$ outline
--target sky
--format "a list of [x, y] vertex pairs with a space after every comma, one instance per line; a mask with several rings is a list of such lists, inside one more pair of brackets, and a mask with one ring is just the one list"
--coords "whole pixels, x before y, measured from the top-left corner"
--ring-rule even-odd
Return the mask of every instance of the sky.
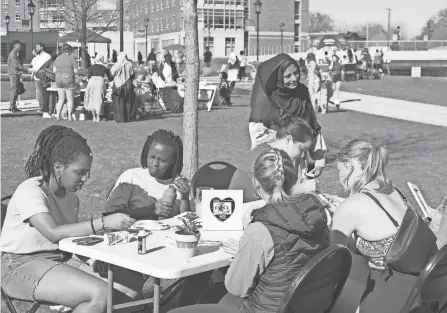
[[417, 1], [403, 0], [313, 0], [309, 0], [310, 11], [330, 14], [335, 21], [337, 26], [348, 29], [353, 25], [364, 24], [368, 22], [378, 22], [387, 27], [388, 19], [388, 13], [387, 8], [391, 8], [391, 25], [395, 26], [399, 25], [406, 34], [404, 35], [410, 38], [420, 34], [420, 31], [430, 17], [435, 14], [441, 9], [447, 7], [447, 0], [421, 0]]

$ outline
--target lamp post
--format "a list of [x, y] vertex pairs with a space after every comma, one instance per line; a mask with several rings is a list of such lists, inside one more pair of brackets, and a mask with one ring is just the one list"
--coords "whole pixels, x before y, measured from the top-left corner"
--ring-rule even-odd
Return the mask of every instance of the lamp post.
[[28, 7], [28, 13], [30, 17], [30, 23], [31, 41], [31, 49], [33, 49], [33, 16], [35, 12], [35, 4], [31, 1], [33, 0], [29, 0], [27, 7]]
[[281, 22], [279, 26], [280, 27], [281, 37], [281, 44], [280, 51], [282, 54], [283, 50], [283, 34], [285, 26], [285, 23], [283, 22]]
[[7, 15], [3, 18], [5, 18], [6, 29], [7, 37], [7, 55], [8, 55], [10, 51], [9, 50], [9, 29], [10, 17], [11, 16]]
[[147, 16], [144, 20], [145, 26], [145, 49], [146, 53], [145, 55], [146, 59], [148, 55], [148, 31], [149, 23], [149, 19]]
[[123, 51], [124, 51], [124, 0], [119, 0], [120, 21], [120, 52]]
[[262, 3], [260, 0], [256, 0], [254, 3], [256, 16], [257, 16], [257, 52], [257, 62], [259, 62], [259, 16], [262, 10]]

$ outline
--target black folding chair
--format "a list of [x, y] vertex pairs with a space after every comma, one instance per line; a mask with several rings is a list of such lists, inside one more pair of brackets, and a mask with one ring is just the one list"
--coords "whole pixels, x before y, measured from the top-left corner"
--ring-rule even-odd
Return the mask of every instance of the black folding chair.
[[[23, 300], [14, 298], [9, 296], [2, 287], [1, 289], [1, 295], [2, 299], [10, 313], [17, 313], [17, 311], [15, 307], [13, 302], [19, 301], [24, 302], [29, 302]], [[1, 198], [1, 230], [3, 227], [4, 223], [8, 205], [4, 203], [5, 201], [9, 200], [12, 196], [13, 195], [9, 195]], [[39, 303], [33, 303], [31, 307], [25, 312], [28, 313], [35, 313], [39, 308], [41, 304]]]
[[318, 254], [313, 258], [304, 266], [287, 291], [279, 308], [278, 313], [329, 313], [337, 300], [346, 282], [351, 268], [352, 258], [350, 250], [342, 245], [333, 245]]
[[418, 308], [411, 309], [419, 295], [423, 302], [428, 304], [432, 312], [447, 312], [447, 245], [444, 245], [431, 259], [419, 276], [404, 306], [401, 310], [400, 313], [418, 312]]
[[[226, 162], [220, 161], [216, 161], [205, 164], [201, 167], [194, 175], [191, 181], [191, 192], [194, 199], [196, 195], [196, 189], [200, 187], [208, 187], [216, 189], [228, 189], [232, 178], [236, 170], [236, 167]], [[224, 167], [222, 168], [214, 168], [217, 166]]]

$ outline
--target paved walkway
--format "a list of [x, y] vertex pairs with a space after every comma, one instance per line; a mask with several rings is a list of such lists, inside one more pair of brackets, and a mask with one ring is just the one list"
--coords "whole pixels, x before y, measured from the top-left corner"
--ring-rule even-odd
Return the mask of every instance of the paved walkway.
[[[434, 125], [447, 127], [447, 107], [387, 98], [346, 92], [340, 92], [341, 109], [349, 110], [404, 120]], [[18, 108], [24, 111], [34, 111], [38, 109], [38, 104], [36, 99], [24, 101], [25, 104], [19, 105]], [[252, 90], [252, 83], [238, 82], [235, 87], [242, 89], [247, 90]], [[9, 106], [9, 102], [2, 102], [0, 114], [2, 115], [11, 113], [8, 110]], [[213, 77], [201, 78], [210, 82], [218, 81]]]

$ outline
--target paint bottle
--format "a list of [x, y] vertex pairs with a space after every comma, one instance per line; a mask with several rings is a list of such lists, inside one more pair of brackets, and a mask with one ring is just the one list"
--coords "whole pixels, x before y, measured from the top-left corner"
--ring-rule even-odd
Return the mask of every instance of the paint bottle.
[[172, 206], [174, 203], [177, 196], [177, 193], [174, 185], [171, 184], [167, 190], [164, 193], [161, 199], [164, 202], [168, 205]]
[[146, 246], [146, 239], [147, 235], [145, 231], [144, 230], [140, 230], [138, 234], [138, 254], [143, 255], [147, 253]]

